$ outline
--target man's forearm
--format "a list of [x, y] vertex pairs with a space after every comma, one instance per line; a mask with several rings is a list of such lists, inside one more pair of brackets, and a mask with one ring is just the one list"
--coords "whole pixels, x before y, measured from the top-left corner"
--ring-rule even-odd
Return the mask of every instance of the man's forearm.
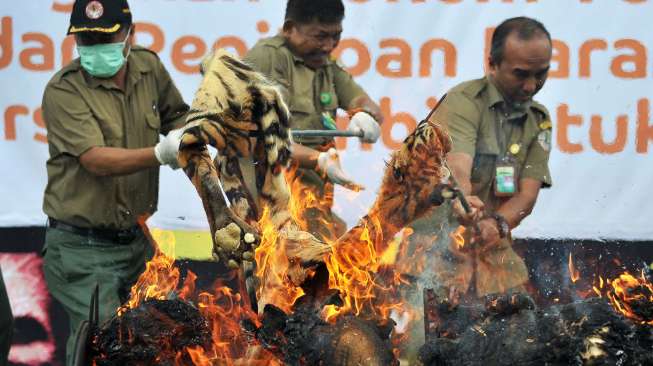
[[136, 149], [129, 149], [109, 147], [93, 147], [80, 156], [79, 159], [82, 166], [93, 174], [99, 176], [115, 176], [131, 174], [149, 168], [158, 167], [160, 164], [155, 155], [153, 147]]
[[495, 212], [504, 217], [511, 229], [517, 227], [521, 222], [525, 218], [531, 213], [537, 199], [541, 185], [540, 181], [533, 179], [528, 178], [520, 180], [520, 191], [501, 205]]
[[319, 151], [297, 143], [293, 143], [291, 147], [291, 158], [298, 163], [301, 168], [310, 169], [315, 169], [317, 165], [317, 160], [319, 155]]

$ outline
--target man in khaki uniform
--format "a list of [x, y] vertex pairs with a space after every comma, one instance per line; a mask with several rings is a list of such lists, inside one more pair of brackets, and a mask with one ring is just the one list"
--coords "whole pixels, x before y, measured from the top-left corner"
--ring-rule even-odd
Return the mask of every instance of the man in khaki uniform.
[[[417, 240], [424, 239], [425, 230], [429, 225], [431, 233], [440, 236], [434, 262], [435, 283], [447, 290], [451, 287], [473, 296], [521, 289], [528, 279], [528, 272], [524, 262], [513, 250], [510, 231], [531, 213], [541, 188], [549, 188], [551, 184], [548, 162], [551, 146], [551, 124], [548, 109], [531, 99], [542, 87], [547, 77], [551, 56], [551, 38], [543, 25], [534, 19], [519, 17], [506, 20], [496, 28], [492, 40], [489, 74], [483, 78], [462, 83], [449, 91], [432, 118], [447, 125], [453, 144], [447, 159], [449, 168], [473, 207], [472, 215], [450, 215], [446, 207], [430, 218], [416, 223]], [[451, 241], [446, 230], [439, 231], [442, 215], [450, 218], [443, 228], [455, 228], [461, 223], [467, 225], [465, 245], [461, 250]], [[460, 206], [454, 211], [462, 212]]]
[[[340, 40], [344, 15], [344, 6], [341, 0], [288, 0], [283, 30], [279, 35], [259, 41], [248, 53], [244, 60], [279, 84], [292, 116], [291, 127], [298, 130], [311, 129], [335, 129], [336, 110], [340, 108], [348, 111], [351, 118], [348, 130], [363, 131], [362, 142], [375, 143], [380, 134], [379, 124], [382, 120], [380, 109], [346, 71], [329, 56]], [[346, 224], [331, 211], [333, 192], [332, 182], [348, 187], [355, 186], [335, 164], [337, 159], [332, 138], [303, 138], [294, 140], [297, 144], [293, 149], [293, 159], [299, 162], [298, 181], [321, 201], [316, 207], [308, 210], [305, 218], [309, 225], [309, 230], [321, 237], [333, 240], [344, 233]]]
[[[80, 57], [59, 71], [46, 86], [43, 98], [43, 112], [47, 127], [50, 158], [47, 162], [48, 182], [45, 192], [43, 208], [49, 219], [44, 248], [44, 273], [50, 292], [62, 303], [70, 318], [71, 336], [68, 341], [67, 364], [71, 363], [74, 335], [81, 321], [88, 318], [90, 298], [97, 283], [99, 287], [100, 322], [108, 319], [127, 298], [131, 286], [143, 270], [152, 253], [152, 249], [137, 223], [137, 218], [155, 213], [157, 207], [159, 166], [165, 164], [175, 168], [181, 130], [172, 130], [184, 124], [188, 107], [155, 53], [132, 45], [134, 30], [131, 14], [126, 0], [77, 0], [74, 4], [68, 33], [75, 36]], [[168, 134], [159, 142], [159, 133]]]

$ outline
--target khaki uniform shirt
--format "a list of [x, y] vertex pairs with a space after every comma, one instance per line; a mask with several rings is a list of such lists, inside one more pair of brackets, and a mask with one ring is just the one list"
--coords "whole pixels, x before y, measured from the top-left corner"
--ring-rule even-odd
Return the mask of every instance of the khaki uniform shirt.
[[[473, 165], [471, 174], [472, 194], [478, 196], [486, 205], [487, 211], [492, 212], [509, 198], [495, 196], [494, 191], [495, 168], [498, 160], [508, 152], [511, 146], [518, 145], [519, 149], [513, 156], [517, 166], [518, 179], [529, 178], [541, 180], [543, 187], [551, 187], [551, 180], [548, 164], [551, 142], [551, 124], [548, 112], [544, 106], [535, 102], [528, 103], [520, 108], [510, 108], [492, 82], [487, 77], [462, 83], [450, 90], [431, 119], [447, 126], [452, 142], [452, 152], [468, 154], [473, 157]], [[477, 296], [519, 288], [527, 281], [528, 273], [523, 260], [513, 251], [510, 238], [503, 239], [496, 249], [487, 252], [481, 248], [463, 253], [451, 252], [450, 247], [451, 239], [449, 234], [459, 226], [448, 205], [444, 205], [429, 216], [415, 222], [412, 226], [415, 232], [412, 245], [432, 245], [433, 256], [429, 267], [435, 282], [440, 285], [444, 295], [452, 285], [464, 293], [468, 290], [473, 279]]]
[[[494, 195], [494, 180], [496, 163], [502, 157], [508, 155], [515, 159], [517, 167], [518, 179], [529, 178], [540, 180], [545, 188], [552, 186], [548, 164], [551, 142], [551, 124], [549, 114], [546, 108], [537, 102], [528, 103], [519, 109], [511, 108], [505, 103], [501, 94], [487, 77], [462, 83], [450, 90], [442, 104], [434, 114], [433, 119], [446, 125], [452, 140], [452, 152], [465, 153], [474, 158], [471, 176], [472, 194], [478, 196], [486, 205], [488, 210], [495, 210], [506, 198], [499, 198]], [[517, 153], [513, 154], [508, 151], [516, 146]]]
[[[291, 129], [325, 129], [322, 122], [322, 113], [327, 112], [334, 120], [337, 108], [348, 109], [355, 98], [365, 94], [364, 90], [360, 87], [346, 71], [334, 61], [330, 60], [321, 68], [314, 70], [308, 67], [301, 58], [295, 56], [287, 46], [283, 37], [281, 35], [261, 40], [251, 49], [245, 57], [245, 61], [280, 85], [282, 93], [291, 113]], [[316, 147], [334, 141], [327, 138], [303, 138], [295, 141], [312, 147]]]
[[124, 93], [110, 80], [90, 77], [82, 68], [78, 58], [58, 72], [47, 85], [43, 97], [43, 114], [47, 126], [49, 151], [50, 157], [47, 162], [48, 183], [45, 191], [43, 209], [47, 215], [63, 222], [82, 227], [124, 229], [135, 225], [139, 215], [155, 213], [157, 207], [159, 166], [127, 175], [102, 177], [94, 175], [81, 166], [78, 157], [93, 147], [112, 147], [134, 149], [154, 146], [159, 141], [159, 133], [167, 134], [170, 130], [183, 126], [188, 108], [166, 70], [156, 54], [143, 48], [134, 46], [128, 58], [126, 83]]

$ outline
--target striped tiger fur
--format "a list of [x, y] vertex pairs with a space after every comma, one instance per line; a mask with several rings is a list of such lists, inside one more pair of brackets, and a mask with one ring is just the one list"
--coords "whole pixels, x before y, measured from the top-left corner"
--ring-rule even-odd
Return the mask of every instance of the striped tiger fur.
[[[279, 229], [292, 223], [288, 209], [289, 191], [283, 172], [289, 162], [290, 157], [289, 112], [277, 88], [263, 76], [224, 50], [218, 50], [202, 63], [203, 79], [195, 95], [181, 142], [178, 158], [181, 166], [196, 188], [202, 200], [208, 219], [214, 243], [214, 254], [235, 269], [243, 259], [253, 260], [253, 249], [260, 241], [257, 221], [262, 213], [257, 210], [269, 207], [272, 223]], [[259, 202], [255, 202], [244, 181], [238, 158], [250, 158], [257, 162], [255, 171]], [[215, 147], [218, 153], [214, 161], [210, 158], [207, 145]], [[230, 203], [223, 199], [220, 182]], [[250, 137], [251, 133], [259, 134], [255, 139]]]

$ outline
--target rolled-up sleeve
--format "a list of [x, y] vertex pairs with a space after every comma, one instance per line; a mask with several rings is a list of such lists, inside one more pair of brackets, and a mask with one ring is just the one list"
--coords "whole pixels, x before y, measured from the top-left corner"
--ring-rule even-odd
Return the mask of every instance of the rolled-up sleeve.
[[446, 128], [452, 140], [452, 146], [451, 153], [464, 153], [474, 158], [476, 150], [476, 144], [478, 136], [478, 129], [481, 119], [481, 115], [475, 104], [465, 94], [458, 92], [453, 92], [448, 94], [438, 107], [431, 118], [431, 121], [438, 123]]
[[334, 63], [333, 67], [334, 76], [334, 84], [339, 104], [338, 107], [347, 110], [350, 108], [353, 101], [360, 96], [367, 95], [363, 88], [356, 83], [353, 78], [348, 72], [338, 65]]
[[98, 123], [87, 104], [72, 90], [63, 85], [51, 85], [46, 88], [43, 96], [42, 109], [44, 119], [46, 124], [48, 141], [51, 147], [51, 155], [67, 154], [78, 157], [91, 148], [105, 146], [104, 136]]

